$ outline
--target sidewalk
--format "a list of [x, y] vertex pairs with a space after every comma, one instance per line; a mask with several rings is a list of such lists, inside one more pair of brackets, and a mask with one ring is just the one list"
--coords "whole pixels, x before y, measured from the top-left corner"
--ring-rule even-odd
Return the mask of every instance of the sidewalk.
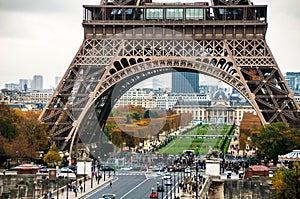
[[[105, 182], [103, 178], [99, 181], [99, 185], [98, 182], [94, 179], [96, 178], [93, 178], [92, 189], [91, 186], [91, 179], [88, 179], [85, 183], [85, 192], [83, 191], [82, 193], [79, 189], [76, 198], [74, 191], [70, 191], [70, 189], [67, 194], [67, 191], [66, 186], [64, 186], [59, 189], [59, 194], [57, 198], [57, 190], [54, 190], [52, 193], [52, 198], [66, 199], [66, 198], [70, 199], [77, 198], [84, 198], [84, 196], [101, 187], [106, 185], [108, 183], [114, 179], [114, 178], [113, 174], [110, 178], [107, 175]], [[76, 181], [71, 184], [74, 186], [76, 186], [76, 182]], [[82, 180], [83, 183], [83, 179], [78, 179], [77, 183], [81, 180]], [[81, 184], [84, 188], [84, 183]], [[61, 191], [64, 190], [63, 192]], [[68, 198], [67, 196], [68, 194]]]

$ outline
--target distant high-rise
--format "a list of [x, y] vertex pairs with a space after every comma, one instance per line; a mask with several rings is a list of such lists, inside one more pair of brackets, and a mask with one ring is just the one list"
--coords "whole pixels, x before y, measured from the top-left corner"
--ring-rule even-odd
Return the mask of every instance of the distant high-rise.
[[157, 78], [153, 78], [152, 81], [153, 86], [153, 90], [158, 90], [160, 85], [160, 80]]
[[20, 90], [20, 88], [19, 84], [11, 83], [6, 83], [5, 85], [5, 89], [9, 90], [13, 90], [11, 91], [16, 90]]
[[43, 90], [43, 76], [39, 75], [34, 75], [33, 77], [32, 86], [31, 90], [36, 90], [40, 91]]
[[21, 91], [28, 91], [31, 87], [31, 80], [29, 79], [19, 79], [19, 84]]
[[172, 75], [172, 92], [177, 93], [199, 93], [199, 73], [187, 72], [173, 72]]
[[54, 84], [55, 88], [58, 86], [58, 85], [61, 79], [61, 77], [55, 77], [55, 86]]
[[300, 72], [287, 72], [285, 76], [285, 79], [289, 86], [292, 91], [299, 91], [300, 89]]

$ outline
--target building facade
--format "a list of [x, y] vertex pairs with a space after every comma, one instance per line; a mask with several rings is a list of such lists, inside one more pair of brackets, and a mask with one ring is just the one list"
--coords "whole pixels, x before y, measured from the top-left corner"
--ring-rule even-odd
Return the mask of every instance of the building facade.
[[199, 93], [199, 73], [185, 72], [173, 72], [172, 75], [172, 92], [175, 93]]
[[43, 90], [43, 76], [39, 75], [34, 75], [33, 78], [31, 91], [32, 90], [40, 91]]
[[287, 72], [285, 76], [285, 79], [289, 86], [292, 91], [300, 91], [300, 72]]

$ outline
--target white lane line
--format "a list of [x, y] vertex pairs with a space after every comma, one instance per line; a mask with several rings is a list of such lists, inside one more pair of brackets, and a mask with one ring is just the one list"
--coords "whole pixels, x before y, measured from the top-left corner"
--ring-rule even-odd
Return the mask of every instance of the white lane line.
[[[85, 195], [80, 198], [84, 199], [88, 198], [93, 195], [100, 190], [101, 190], [108, 186], [108, 183], [106, 183], [96, 189]], [[117, 178], [111, 181], [114, 182], [118, 180], [120, 178], [116, 177]]]
[[146, 179], [132, 189], [120, 198], [121, 199], [122, 199], [132, 192], [133, 191], [144, 183], [150, 179], [145, 175], [146, 177]]

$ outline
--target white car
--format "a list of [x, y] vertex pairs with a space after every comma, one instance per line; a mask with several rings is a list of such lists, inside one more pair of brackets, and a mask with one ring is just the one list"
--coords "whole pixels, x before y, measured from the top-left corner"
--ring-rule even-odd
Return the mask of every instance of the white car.
[[187, 173], [191, 173], [191, 171], [190, 167], [185, 168], [185, 171], [183, 172]]
[[165, 180], [166, 180], [171, 178], [171, 174], [169, 173], [165, 173], [164, 177], [162, 178]]
[[126, 171], [130, 171], [134, 168], [130, 167], [124, 167], [119, 170]]
[[171, 186], [172, 184], [172, 180], [171, 179], [167, 179], [166, 181], [165, 179], [165, 185], [167, 186]]
[[71, 180], [76, 180], [76, 175], [71, 169], [67, 169], [63, 168], [58, 172], [57, 177], [60, 178], [69, 178]]

